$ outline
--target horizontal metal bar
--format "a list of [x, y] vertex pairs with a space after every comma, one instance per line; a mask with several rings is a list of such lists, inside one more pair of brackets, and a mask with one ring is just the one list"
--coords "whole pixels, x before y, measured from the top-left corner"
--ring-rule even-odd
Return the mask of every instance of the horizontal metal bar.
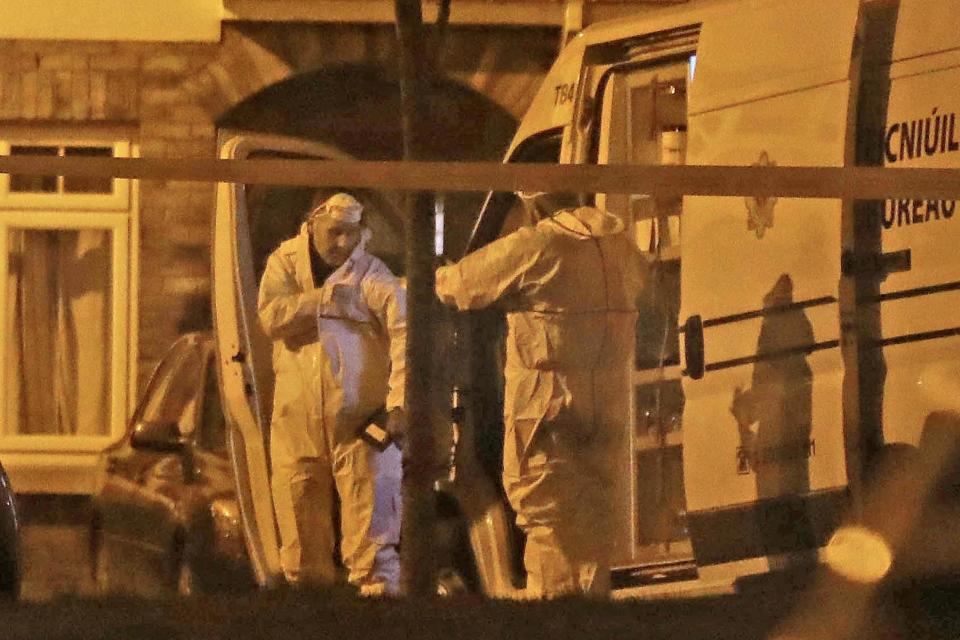
[[[840, 345], [839, 340], [832, 340], [784, 350], [710, 363], [705, 366], [705, 371], [709, 372], [784, 358], [799, 355], [808, 355], [818, 351], [836, 348]], [[919, 342], [960, 336], [960, 327], [953, 327], [945, 329], [897, 336], [871, 341], [870, 346], [875, 348]], [[685, 369], [683, 375], [689, 375]]]
[[836, 303], [838, 298], [831, 296], [825, 296], [819, 298], [768, 308], [704, 320], [703, 325], [704, 328], [717, 326], [755, 318], [767, 317], [784, 313], [821, 305]]
[[632, 372], [631, 380], [634, 386], [640, 386], [664, 382], [679, 380], [683, 374], [680, 365], [674, 364], [667, 364], [660, 368], [649, 368], [640, 370], [636, 370]]
[[[396, 18], [392, 0], [326, 0], [322, 2], [298, 0], [226, 0], [224, 4], [225, 10], [224, 22], [298, 22], [372, 24], [393, 24]], [[479, 2], [475, 0], [462, 0], [451, 5], [450, 24], [463, 24], [526, 26], [562, 26], [564, 5], [560, 3], [532, 2]], [[437, 3], [425, 2], [423, 6], [423, 19], [428, 24], [436, 21]]]
[[0, 156], [0, 173], [145, 179], [285, 185], [358, 187], [380, 189], [455, 191], [497, 191], [537, 190], [553, 192], [618, 193], [645, 193], [657, 195], [768, 196], [792, 197], [876, 199], [899, 198], [960, 199], [960, 169], [894, 169], [870, 167], [845, 168], [622, 165], [561, 165], [458, 162], [348, 161], [316, 160], [240, 160], [152, 158], [86, 158], [25, 156]]
[[960, 336], [960, 327], [954, 327], [946, 329], [903, 335], [872, 341], [872, 346], [889, 346], [938, 339]]
[[808, 355], [815, 352], [829, 349], [838, 348], [840, 344], [839, 340], [831, 340], [818, 343], [765, 353], [707, 364], [704, 369], [707, 372], [715, 371], [730, 368], [802, 355]]
[[920, 297], [939, 293], [950, 292], [960, 290], [960, 282], [951, 282], [943, 284], [928, 286], [890, 292], [868, 299], [864, 302], [883, 302], [901, 299]]
[[[303, 22], [352, 24], [393, 24], [395, 20], [394, 0], [224, 0], [224, 22]], [[563, 27], [566, 3], [556, 0], [458, 0], [451, 4], [450, 25], [465, 25], [553, 27]], [[585, 23], [622, 15], [633, 14], [661, 6], [681, 3], [687, 0], [589, 0], [584, 4]], [[423, 19], [428, 24], [436, 21], [438, 2], [428, 0], [423, 3]]]

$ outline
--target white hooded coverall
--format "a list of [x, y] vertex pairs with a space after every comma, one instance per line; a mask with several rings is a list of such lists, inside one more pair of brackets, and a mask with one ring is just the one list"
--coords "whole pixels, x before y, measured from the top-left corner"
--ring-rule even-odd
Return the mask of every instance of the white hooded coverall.
[[615, 476], [625, 474], [630, 378], [634, 347], [636, 299], [641, 287], [640, 258], [617, 217], [588, 206], [560, 213], [503, 237], [451, 266], [438, 269], [435, 288], [441, 300], [462, 310], [483, 308], [496, 302], [507, 311], [505, 382], [505, 431], [503, 478], [507, 496], [527, 537], [524, 556], [528, 597], [550, 597], [570, 593], [606, 594], [609, 590], [609, 548], [613, 539]]
[[403, 407], [405, 353], [405, 293], [399, 281], [382, 261], [366, 252], [362, 241], [347, 260], [322, 283], [313, 283], [308, 227], [305, 223], [297, 236], [282, 243], [269, 257], [259, 290], [258, 314], [266, 334], [274, 340], [273, 361], [276, 376], [270, 438], [274, 505], [281, 536], [281, 564], [288, 582], [305, 580], [328, 583], [335, 579], [334, 550], [334, 489], [340, 497], [341, 550], [349, 581], [366, 593], [397, 593], [399, 580], [398, 544], [400, 531], [401, 454], [394, 445], [379, 453], [358, 437], [358, 431], [379, 408]]

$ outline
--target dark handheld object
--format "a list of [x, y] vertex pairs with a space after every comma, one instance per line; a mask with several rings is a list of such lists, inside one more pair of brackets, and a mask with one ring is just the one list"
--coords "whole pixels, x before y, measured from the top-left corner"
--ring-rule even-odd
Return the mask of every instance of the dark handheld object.
[[385, 407], [381, 407], [368, 418], [364, 422], [361, 426], [358, 433], [359, 437], [368, 444], [377, 450], [382, 452], [393, 442], [392, 438], [387, 429], [388, 414]]

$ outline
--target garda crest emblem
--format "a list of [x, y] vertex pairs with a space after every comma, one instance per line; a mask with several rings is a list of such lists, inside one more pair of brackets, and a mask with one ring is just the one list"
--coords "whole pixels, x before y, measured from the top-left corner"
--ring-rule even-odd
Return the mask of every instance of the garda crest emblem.
[[[758, 239], [762, 238], [767, 229], [773, 227], [774, 217], [773, 209], [777, 201], [777, 197], [765, 197], [747, 196], [745, 202], [748, 214], [747, 223], [748, 230], [754, 231]], [[775, 162], [769, 159], [768, 153], [764, 151], [757, 162], [752, 166], [776, 166]]]

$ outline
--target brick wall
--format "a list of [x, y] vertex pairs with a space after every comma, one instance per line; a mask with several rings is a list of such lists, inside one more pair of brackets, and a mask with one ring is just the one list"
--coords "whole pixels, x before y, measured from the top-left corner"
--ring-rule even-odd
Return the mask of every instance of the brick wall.
[[[209, 324], [211, 214], [214, 209], [215, 186], [209, 183], [175, 182], [148, 180], [140, 184], [141, 253], [140, 332], [140, 389], [159, 357], [178, 334]], [[138, 113], [141, 156], [149, 158], [176, 158], [215, 157], [216, 150], [215, 114], [208, 113], [202, 103], [204, 95], [193, 81], [219, 52], [216, 46], [166, 46], [143, 50], [140, 60]]]
[[[195, 81], [217, 55], [221, 45], [7, 41], [0, 44], [0, 124], [14, 124], [42, 135], [45, 126], [68, 127], [82, 137], [84, 126], [100, 124], [125, 125], [134, 129], [142, 157], [213, 157], [216, 149], [214, 118], [203, 104], [209, 98], [203, 84]], [[214, 185], [202, 183], [143, 181], [140, 186], [140, 210], [139, 389], [175, 335], [208, 322], [210, 219], [214, 204]]]

